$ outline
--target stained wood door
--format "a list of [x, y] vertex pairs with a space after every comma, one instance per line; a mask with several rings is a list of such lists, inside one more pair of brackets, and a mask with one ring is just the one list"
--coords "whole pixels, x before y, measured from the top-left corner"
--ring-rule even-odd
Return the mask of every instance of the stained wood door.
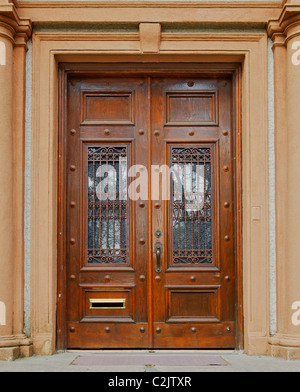
[[92, 79], [71, 79], [68, 84], [68, 121], [67, 148], [68, 170], [67, 208], [68, 236], [67, 271], [67, 346], [80, 348], [119, 347], [148, 347], [147, 249], [148, 245], [147, 205], [127, 198], [128, 179], [127, 172], [132, 166], [138, 164], [147, 167], [147, 82], [145, 78], [105, 78]]
[[[235, 272], [234, 249], [234, 203], [232, 119], [232, 83], [227, 79], [171, 78], [153, 78], [151, 85], [151, 116], [153, 133], [151, 142], [152, 164], [164, 174], [162, 169], [163, 165], [173, 170], [161, 183], [168, 185], [166, 189], [161, 191], [161, 195], [153, 195], [152, 208], [153, 256], [153, 264], [157, 263], [157, 247], [160, 247], [161, 273], [154, 273], [153, 286], [153, 302], [158, 305], [153, 307], [154, 332], [153, 347], [176, 348], [226, 348], [235, 346]], [[166, 184], [169, 177], [171, 184]]]
[[[67, 114], [65, 135], [66, 175], [65, 199], [66, 301], [66, 344], [68, 348], [226, 348], [235, 346], [235, 309], [234, 198], [232, 114], [232, 82], [223, 78], [184, 77], [180, 78], [142, 76], [134, 77], [118, 75], [101, 77], [69, 77], [67, 88]], [[138, 186], [132, 182], [146, 174], [147, 181]]]

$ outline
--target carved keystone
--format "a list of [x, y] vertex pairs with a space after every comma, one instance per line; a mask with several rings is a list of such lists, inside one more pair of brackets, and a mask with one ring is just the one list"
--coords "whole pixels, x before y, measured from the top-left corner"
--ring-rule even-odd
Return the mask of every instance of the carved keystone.
[[161, 27], [160, 23], [140, 23], [139, 27], [141, 52], [144, 53], [158, 53], [160, 48], [161, 32]]

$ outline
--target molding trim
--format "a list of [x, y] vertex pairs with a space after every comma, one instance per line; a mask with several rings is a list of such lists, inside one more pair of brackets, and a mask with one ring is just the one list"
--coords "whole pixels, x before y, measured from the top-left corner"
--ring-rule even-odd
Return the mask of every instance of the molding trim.
[[218, 32], [214, 33], [211, 32], [207, 33], [161, 33], [161, 42], [168, 42], [173, 41], [177, 42], [182, 41], [198, 41], [202, 42], [204, 41], [215, 42], [226, 41], [230, 42], [234, 41], [239, 42], [258, 42], [266, 35], [263, 33], [254, 33], [244, 32], [246, 33], [234, 32], [229, 33], [225, 32]]
[[81, 1], [67, 0], [63, 1], [57, 0], [52, 0], [38, 1], [34, 0], [30, 1], [26, 0], [15, 0], [15, 2], [19, 8], [46, 8], [50, 7], [55, 8], [95, 8], [93, 7], [102, 8], [181, 8], [282, 8], [282, 2], [277, 0], [269, 1], [233, 1], [229, 3], [222, 1], [212, 1], [190, 0], [159, 0], [153, 1], [150, 0], [141, 2], [140, 0], [114, 0], [106, 1], [108, 0], [87, 1], [83, 2]]
[[287, 42], [291, 39], [295, 37], [300, 35], [300, 5], [285, 4], [280, 16], [277, 20], [269, 20], [267, 27], [267, 31], [269, 36], [273, 41], [275, 46], [286, 46]]
[[27, 337], [26, 335], [18, 335], [16, 336], [6, 336], [8, 337], [2, 336], [0, 338], [0, 348], [7, 347], [24, 346], [28, 346], [32, 345], [32, 339]]
[[297, 336], [289, 335], [276, 334], [268, 339], [269, 349], [270, 356], [283, 358], [287, 360], [300, 360], [300, 338], [296, 337]]
[[300, 348], [300, 337], [294, 336], [296, 335], [291, 335], [275, 334], [275, 335], [269, 338], [268, 341], [269, 344], [272, 345], [287, 347]]
[[[165, 62], [175, 62], [196, 63], [210, 62], [213, 70], [221, 63], [243, 63], [240, 84], [243, 92], [241, 100], [243, 114], [241, 124], [237, 124], [238, 130], [243, 132], [243, 173], [239, 173], [243, 178], [244, 197], [243, 202], [243, 241], [240, 245], [243, 252], [243, 293], [238, 294], [243, 297], [245, 332], [245, 349], [253, 347], [253, 352], [266, 354], [269, 327], [268, 314], [268, 267], [265, 262], [268, 258], [268, 184], [267, 175], [268, 159], [266, 154], [268, 143], [266, 78], [267, 72], [267, 59], [265, 55], [267, 48], [267, 40], [266, 33], [248, 34], [248, 42], [245, 35], [237, 32], [230, 34], [218, 34], [217, 40], [212, 33], [188, 36], [184, 35], [184, 40], [169, 39], [163, 34], [159, 53], [141, 54], [138, 32], [133, 40], [126, 40], [126, 35], [118, 34], [118, 40], [111, 41], [109, 34], [48, 33], [36, 31], [33, 35], [34, 50], [33, 55], [32, 130], [32, 196], [31, 213], [32, 219], [31, 242], [32, 335], [35, 354], [54, 353], [56, 338], [61, 331], [56, 331], [57, 300], [61, 293], [57, 287], [57, 177], [58, 157], [57, 153], [58, 131], [57, 116], [60, 109], [58, 102], [58, 62], [79, 62], [87, 69], [92, 62], [106, 63], [151, 62], [160, 62], [163, 68]], [[261, 206], [262, 214], [260, 223], [251, 220], [251, 206]], [[257, 331], [261, 333], [254, 346], [248, 343], [249, 337]], [[258, 271], [260, 280], [252, 271]], [[251, 121], [251, 116], [255, 117], [256, 123]]]
[[122, 1], [118, 0], [104, 1], [34, 1], [23, 0], [17, 2], [17, 8], [20, 16], [31, 18], [34, 23], [92, 23], [111, 24], [124, 23], [137, 25], [140, 23], [157, 23], [173, 25], [177, 23], [187, 26], [193, 23], [197, 25], [202, 24], [209, 23], [214, 25], [226, 23], [230, 25], [250, 24], [263, 26], [271, 19], [277, 19], [280, 15], [283, 6], [281, 0], [273, 1], [193, 1], [188, 0], [184, 1], [159, 1], [141, 1], [137, 0], [133, 1]]
[[32, 24], [30, 19], [22, 18], [19, 17], [15, 5], [11, 3], [7, 4], [0, 4], [0, 36], [3, 36], [11, 40], [14, 46], [23, 46], [27, 51], [27, 46], [26, 44], [32, 33]]

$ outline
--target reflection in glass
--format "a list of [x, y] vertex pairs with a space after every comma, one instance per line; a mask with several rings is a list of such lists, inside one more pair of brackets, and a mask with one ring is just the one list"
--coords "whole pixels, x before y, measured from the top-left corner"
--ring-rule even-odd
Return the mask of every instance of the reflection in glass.
[[88, 147], [88, 263], [128, 263], [128, 224], [127, 220], [128, 214], [127, 191], [127, 146], [111, 146], [101, 147]]
[[171, 198], [170, 202], [171, 218], [171, 240], [172, 264], [178, 265], [183, 264], [212, 264], [212, 222], [211, 189], [211, 149], [200, 147], [172, 146], [171, 151], [172, 179], [171, 184]]

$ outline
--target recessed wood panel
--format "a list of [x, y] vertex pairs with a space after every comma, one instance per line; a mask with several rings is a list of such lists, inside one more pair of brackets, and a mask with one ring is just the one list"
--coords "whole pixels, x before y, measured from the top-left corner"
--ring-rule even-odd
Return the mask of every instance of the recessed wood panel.
[[83, 125], [91, 124], [94, 125], [98, 124], [101, 125], [117, 124], [124, 125], [134, 123], [133, 102], [133, 92], [82, 92], [82, 117], [81, 121]]
[[167, 289], [167, 298], [168, 322], [205, 322], [219, 321], [219, 286], [193, 288], [192, 286], [188, 288], [171, 288]]
[[197, 126], [206, 125], [217, 125], [218, 111], [218, 98], [217, 92], [179, 92], [173, 93], [166, 93], [166, 125], [193, 125]]

